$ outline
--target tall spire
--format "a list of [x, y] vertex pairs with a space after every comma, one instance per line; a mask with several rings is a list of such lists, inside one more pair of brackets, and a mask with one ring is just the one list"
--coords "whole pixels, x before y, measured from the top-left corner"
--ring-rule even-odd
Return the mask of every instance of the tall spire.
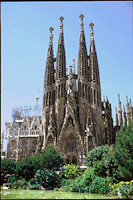
[[94, 35], [93, 27], [94, 25], [95, 24], [91, 23], [88, 25], [91, 27], [90, 34], [90, 62], [89, 66], [91, 67], [91, 80], [95, 83], [97, 83], [100, 88], [100, 78], [99, 69], [97, 55], [95, 44]]
[[64, 17], [61, 16], [59, 19], [60, 21], [60, 30], [58, 43], [58, 47], [56, 61], [56, 82], [55, 80], [56, 88], [56, 97], [55, 106], [55, 110], [57, 125], [57, 139], [61, 130], [61, 127], [63, 123], [65, 111], [66, 95], [66, 64], [65, 49], [64, 40], [63, 27], [63, 23]]
[[120, 94], [118, 94], [119, 108], [119, 112], [118, 110], [119, 114], [120, 127], [124, 126], [123, 125], [122, 112], [122, 110], [120, 98]]
[[64, 17], [61, 16], [59, 19], [60, 21], [60, 33], [58, 43], [59, 44], [57, 45], [62, 44], [64, 45], [64, 41], [63, 30], [63, 23]]
[[63, 22], [64, 18], [62, 16], [59, 18], [60, 22], [60, 31], [58, 43], [57, 57], [56, 60], [56, 79], [65, 78], [66, 76], [66, 65], [65, 50], [64, 42], [63, 27]]
[[78, 77], [82, 77], [87, 79], [88, 62], [87, 53], [86, 43], [85, 39], [84, 28], [83, 19], [84, 15], [82, 13], [79, 17], [81, 18], [80, 29], [80, 34], [79, 47], [78, 62]]
[[125, 106], [123, 104], [123, 108], [124, 112], [123, 110], [124, 120], [124, 126], [127, 126], [127, 119], [125, 110]]
[[79, 17], [81, 18], [81, 24], [80, 22], [81, 32], [83, 32], [84, 31], [83, 26], [84, 26], [83, 21], [84, 15], [82, 13]]
[[52, 31], [55, 29], [52, 27], [49, 28], [50, 32], [50, 38], [49, 45], [50, 45], [54, 44], [52, 43], [53, 37]]
[[118, 122], [118, 118], [117, 107], [115, 108], [116, 110], [116, 126], [118, 130], [118, 124], [119, 126]]
[[59, 18], [61, 22], [60, 23], [60, 33], [63, 33], [63, 23], [64, 17], [60, 16], [62, 17]]
[[92, 23], [89, 24], [89, 25], [91, 28], [90, 34], [91, 42], [90, 50], [92, 53], [95, 49], [94, 36], [93, 28], [94, 24]]
[[53, 36], [52, 31], [54, 30], [53, 27], [50, 27], [49, 29], [50, 33], [49, 44], [47, 55], [46, 65], [45, 72], [44, 82], [43, 101], [43, 108], [44, 108], [51, 105], [51, 104], [55, 104], [54, 103], [52, 99], [54, 98], [54, 93], [52, 96], [51, 91], [54, 88], [53, 85], [55, 81], [54, 78], [54, 62], [53, 45]]
[[45, 91], [48, 85], [49, 86], [53, 84], [54, 82], [54, 64], [53, 55], [54, 57], [53, 52], [53, 44], [52, 39], [53, 41], [53, 36], [52, 31], [54, 30], [53, 27], [51, 27], [49, 28], [50, 32], [50, 35], [49, 44], [47, 56], [46, 67], [45, 73], [44, 86]]
[[73, 63], [73, 72], [75, 75], [75, 59], [72, 59]]
[[130, 120], [130, 112], [128, 100], [128, 96], [126, 96], [126, 100], [127, 104], [126, 102], [127, 115], [127, 123], [129, 126]]

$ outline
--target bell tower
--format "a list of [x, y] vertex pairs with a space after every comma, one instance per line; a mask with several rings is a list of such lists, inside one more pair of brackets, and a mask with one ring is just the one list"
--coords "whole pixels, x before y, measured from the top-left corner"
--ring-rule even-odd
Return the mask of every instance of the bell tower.
[[57, 128], [57, 140], [58, 142], [58, 137], [60, 133], [62, 124], [64, 119], [65, 113], [66, 94], [66, 62], [65, 49], [64, 40], [63, 25], [63, 21], [64, 19], [61, 15], [60, 20], [60, 31], [58, 43], [58, 47], [56, 61], [56, 79], [55, 83], [56, 87], [56, 93], [55, 108], [55, 112]]
[[55, 88], [54, 71], [54, 61], [53, 44], [53, 36], [52, 31], [54, 30], [53, 27], [51, 27], [49, 28], [50, 34], [49, 45], [47, 55], [46, 67], [45, 71], [44, 82], [43, 99], [43, 114], [42, 123], [43, 141], [43, 148], [45, 147], [46, 139], [48, 133], [48, 129], [49, 123], [51, 106], [54, 106], [55, 104]]

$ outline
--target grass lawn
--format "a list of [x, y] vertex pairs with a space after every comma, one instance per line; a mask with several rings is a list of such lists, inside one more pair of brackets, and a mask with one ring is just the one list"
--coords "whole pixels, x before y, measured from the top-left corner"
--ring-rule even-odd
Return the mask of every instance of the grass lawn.
[[115, 197], [107, 195], [95, 194], [84, 193], [66, 192], [55, 191], [49, 190], [50, 191], [34, 190], [24, 190], [20, 189], [16, 190], [12, 189], [6, 190], [1, 189], [1, 199], [115, 199]]

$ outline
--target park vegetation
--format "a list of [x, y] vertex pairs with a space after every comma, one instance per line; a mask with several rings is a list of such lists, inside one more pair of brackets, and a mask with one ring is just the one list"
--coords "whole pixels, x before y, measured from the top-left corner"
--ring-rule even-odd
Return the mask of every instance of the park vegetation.
[[[78, 165], [68, 164], [65, 163], [65, 157], [61, 156], [61, 154], [58, 147], [53, 145], [48, 145], [45, 151], [36, 154], [30, 157], [25, 158], [15, 163], [13, 160], [5, 158], [6, 159], [2, 159], [1, 166], [1, 183], [2, 185], [5, 181], [11, 184], [11, 187], [16, 189], [20, 188], [39, 189], [45, 188], [46, 189], [51, 189], [63, 191], [82, 192], [87, 192], [103, 194], [112, 194], [121, 196], [121, 198], [125, 198], [129, 199], [133, 197], [133, 152], [132, 154], [133, 146], [133, 122], [129, 126], [121, 128], [117, 133], [116, 138], [116, 143], [110, 146], [103, 145], [89, 151], [86, 160], [87, 169], [83, 172]], [[10, 174], [9, 178], [6, 181], [7, 174]], [[60, 169], [62, 169], [59, 174], [56, 171]]]

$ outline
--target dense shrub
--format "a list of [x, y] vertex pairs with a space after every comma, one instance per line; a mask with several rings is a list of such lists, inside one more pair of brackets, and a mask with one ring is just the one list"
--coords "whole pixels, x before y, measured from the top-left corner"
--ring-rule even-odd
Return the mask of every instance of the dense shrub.
[[107, 145], [103, 145], [98, 147], [97, 147], [89, 152], [87, 156], [86, 162], [88, 166], [93, 166], [94, 170], [96, 176], [106, 177], [108, 176], [112, 177], [117, 178], [117, 176], [116, 172], [118, 167], [118, 163], [116, 162], [115, 151], [115, 146], [113, 145], [109, 146]]
[[67, 164], [65, 167], [64, 171], [63, 172], [64, 177], [66, 177], [68, 179], [72, 179], [80, 175], [80, 167], [77, 165], [71, 164]]
[[114, 145], [113, 145], [108, 148], [108, 152], [106, 153], [107, 154], [103, 153], [101, 160], [97, 161], [93, 161], [93, 167], [96, 175], [99, 176], [105, 177], [108, 176], [116, 178], [116, 171], [118, 167], [117, 162], [116, 164], [115, 154], [114, 156], [115, 150]]
[[94, 170], [92, 168], [88, 168], [83, 175], [75, 178], [76, 179], [71, 179], [65, 180], [63, 184], [62, 183], [62, 187], [61, 189], [65, 191], [80, 192], [89, 192], [89, 188], [91, 184], [95, 178]]
[[8, 180], [6, 180], [6, 175], [9, 174], [10, 174], [10, 175], [15, 173], [15, 168], [16, 166], [15, 161], [7, 158], [3, 158], [5, 159], [1, 159], [1, 185]]
[[29, 189], [34, 190], [39, 190], [41, 188], [40, 184], [32, 184], [34, 185], [29, 185]]
[[111, 183], [109, 184], [110, 188], [110, 190], [111, 194], [118, 195], [120, 198], [120, 196], [125, 199], [131, 199], [133, 196], [133, 180], [129, 181], [131, 182], [127, 181], [127, 182], [122, 181], [116, 184], [111, 184]]
[[130, 126], [128, 126], [125, 128], [120, 128], [122, 129], [118, 132], [117, 133], [115, 148], [115, 155], [116, 161], [118, 165], [118, 170], [116, 172], [117, 178], [120, 180], [129, 181], [133, 179], [133, 154], [132, 149], [133, 151], [133, 121]]
[[12, 188], [16, 189], [21, 188], [19, 189], [24, 189], [28, 188], [28, 183], [23, 177], [23, 179], [16, 181], [12, 184]]
[[28, 157], [25, 158], [20, 161], [17, 162], [16, 167], [16, 174], [20, 177], [24, 178], [28, 181], [30, 179], [34, 177], [36, 171], [41, 167], [40, 164], [40, 159], [41, 159], [39, 154], [35, 154], [34, 156]]
[[17, 177], [15, 176], [10, 176], [7, 181], [7, 183], [11, 183], [12, 184], [17, 181]]
[[29, 180], [29, 183], [32, 185], [36, 184], [36, 178], [33, 178]]
[[43, 169], [39, 169], [39, 171], [38, 169], [35, 175], [36, 183], [40, 185], [45, 188], [51, 188], [51, 189], [58, 186], [60, 182], [60, 179], [59, 174], [58, 176], [54, 170]]
[[29, 180], [29, 189], [35, 190], [34, 189], [36, 190], [41, 188], [41, 185], [36, 182], [36, 178], [33, 178]]
[[42, 152], [41, 163], [40, 161], [41, 167], [44, 167], [48, 169], [59, 168], [63, 166], [65, 162], [65, 158], [62, 156], [61, 155], [59, 149], [59, 147], [57, 146], [53, 146], [55, 145], [52, 144], [48, 145], [45, 151], [46, 152]]
[[92, 182], [90, 186], [90, 192], [94, 193], [103, 194], [107, 194], [109, 191], [109, 184], [111, 180], [111, 178], [109, 177], [104, 178], [102, 177], [96, 176], [94, 180]]
[[94, 161], [99, 161], [107, 154], [109, 150], [109, 146], [107, 145], [101, 145], [103, 146], [99, 146], [89, 151], [87, 155], [86, 162], [86, 163], [88, 167], [93, 166]]

